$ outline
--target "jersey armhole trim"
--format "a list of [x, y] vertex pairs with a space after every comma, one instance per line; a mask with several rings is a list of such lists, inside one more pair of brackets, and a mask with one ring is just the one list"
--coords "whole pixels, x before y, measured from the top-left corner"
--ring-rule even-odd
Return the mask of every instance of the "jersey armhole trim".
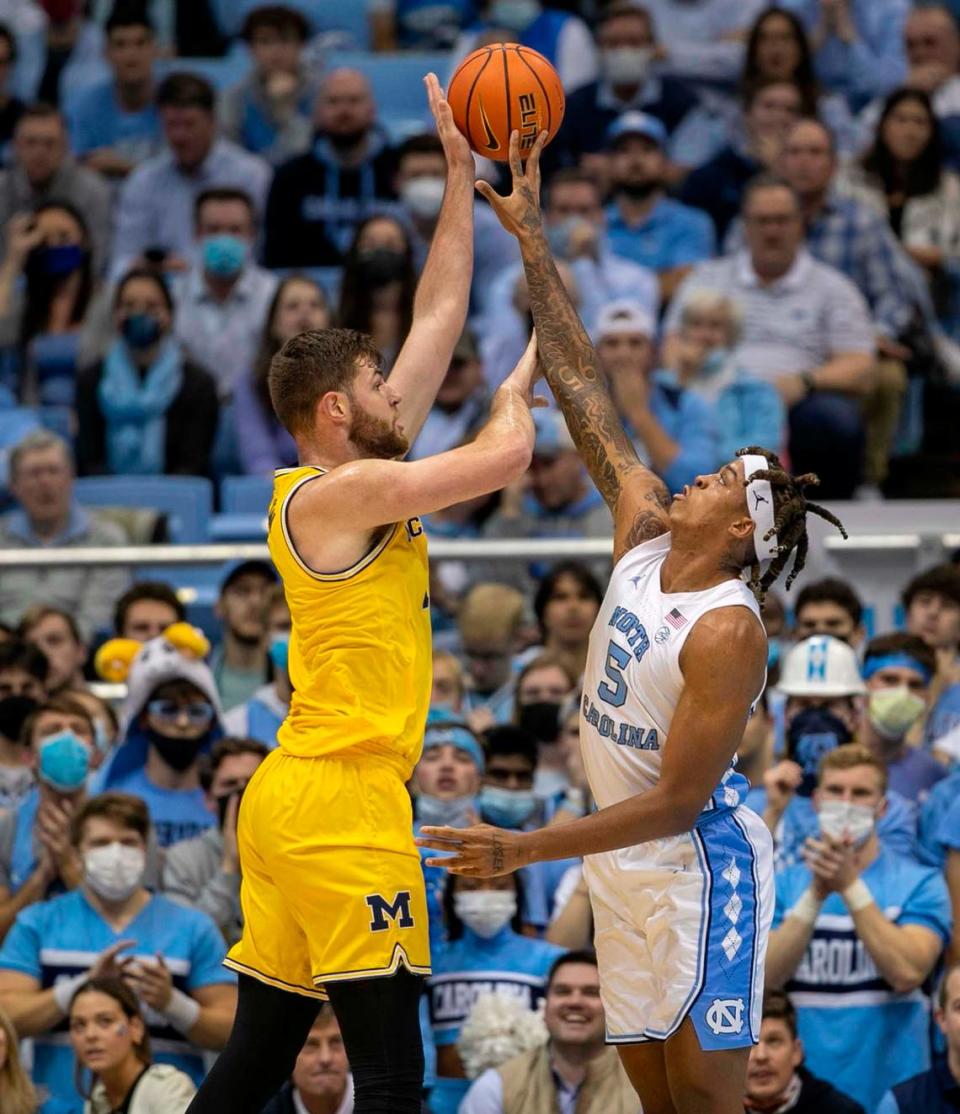
[[293, 541], [288, 522], [288, 507], [293, 496], [307, 483], [326, 475], [326, 471], [320, 471], [315, 474], [305, 476], [294, 484], [283, 499], [279, 517], [284, 540], [289, 552], [303, 572], [313, 579], [326, 583], [347, 581], [368, 567], [385, 549], [395, 535], [398, 524], [394, 524], [374, 546], [354, 564], [346, 569], [333, 573], [320, 573], [308, 565], [302, 558]]

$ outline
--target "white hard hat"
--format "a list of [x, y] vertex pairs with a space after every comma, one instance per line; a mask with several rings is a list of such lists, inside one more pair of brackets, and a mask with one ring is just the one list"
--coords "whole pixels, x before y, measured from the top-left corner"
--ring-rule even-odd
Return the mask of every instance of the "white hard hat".
[[787, 696], [806, 696], [829, 697], [863, 694], [866, 690], [854, 650], [839, 639], [824, 635], [818, 635], [806, 639], [792, 648], [784, 657], [778, 689]]

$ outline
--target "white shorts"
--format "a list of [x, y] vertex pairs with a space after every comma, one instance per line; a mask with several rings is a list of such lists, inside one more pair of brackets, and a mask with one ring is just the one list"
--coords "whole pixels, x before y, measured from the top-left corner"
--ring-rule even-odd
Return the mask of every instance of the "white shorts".
[[703, 1050], [745, 1047], [757, 1042], [761, 1018], [765, 953], [774, 907], [773, 842], [760, 816], [742, 806], [708, 820], [687, 834], [587, 858], [584, 865], [595, 921], [595, 940], [609, 1044], [669, 1039], [690, 1016]]

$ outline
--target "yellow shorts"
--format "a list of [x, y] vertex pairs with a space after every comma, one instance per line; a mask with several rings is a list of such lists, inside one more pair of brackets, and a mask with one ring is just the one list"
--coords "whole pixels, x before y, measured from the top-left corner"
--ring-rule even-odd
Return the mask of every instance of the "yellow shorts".
[[415, 974], [430, 974], [427, 906], [420, 858], [413, 840], [411, 804], [399, 770], [372, 756], [298, 758], [277, 749], [263, 762], [244, 792], [238, 823], [238, 840], [242, 872], [241, 901], [244, 920], [243, 938], [230, 950], [225, 965], [276, 987], [325, 999], [324, 983], [393, 974], [401, 963]]

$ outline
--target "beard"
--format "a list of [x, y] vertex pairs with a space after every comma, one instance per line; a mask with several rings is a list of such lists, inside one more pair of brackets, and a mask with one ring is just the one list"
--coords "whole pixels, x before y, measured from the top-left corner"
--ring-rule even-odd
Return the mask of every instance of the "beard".
[[649, 197], [656, 191], [661, 188], [662, 183], [658, 181], [628, 181], [618, 183], [615, 188], [615, 192], [620, 192], [624, 194], [632, 200], [644, 200]]
[[395, 459], [404, 456], [409, 448], [409, 442], [406, 436], [395, 428], [392, 424], [372, 416], [355, 403], [349, 434], [350, 439], [360, 452], [361, 456], [383, 459]]

